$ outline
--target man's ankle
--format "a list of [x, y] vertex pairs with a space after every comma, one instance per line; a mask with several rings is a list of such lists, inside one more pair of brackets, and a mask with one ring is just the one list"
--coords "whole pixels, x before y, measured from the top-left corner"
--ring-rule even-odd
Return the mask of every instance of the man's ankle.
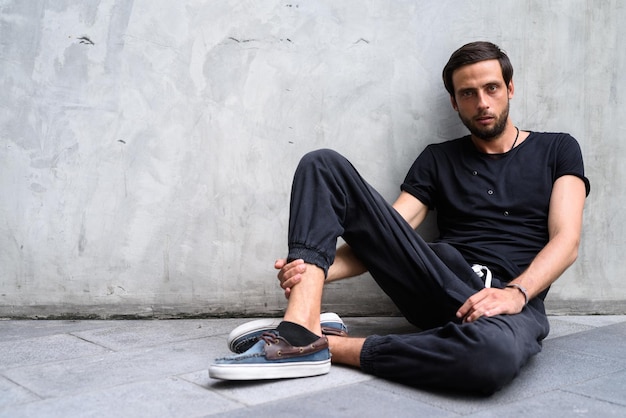
[[281, 337], [285, 338], [288, 342], [294, 346], [305, 346], [318, 340], [321, 334], [317, 335], [310, 331], [306, 328], [296, 323], [288, 321], [282, 321], [277, 327], [276, 329]]
[[319, 314], [310, 315], [312, 319], [307, 318], [305, 319], [298, 317], [294, 315], [290, 315], [286, 314], [283, 318], [283, 322], [284, 321], [296, 324], [319, 336], [321, 335], [321, 326], [319, 320]]
[[360, 356], [363, 345], [366, 338], [338, 337], [340, 336], [327, 336], [332, 354], [331, 361], [334, 363], [347, 365], [356, 367], [360, 367]]

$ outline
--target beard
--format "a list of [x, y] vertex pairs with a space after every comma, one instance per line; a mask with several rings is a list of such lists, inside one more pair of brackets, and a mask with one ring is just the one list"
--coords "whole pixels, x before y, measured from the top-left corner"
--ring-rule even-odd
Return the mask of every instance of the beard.
[[[495, 124], [492, 128], [478, 126], [473, 120], [474, 119], [465, 117], [459, 113], [459, 116], [462, 122], [475, 137], [487, 141], [493, 140], [500, 136], [505, 130], [509, 114], [509, 103], [508, 100], [505, 108], [499, 115], [495, 116]], [[479, 116], [494, 116], [490, 114], [483, 114]]]

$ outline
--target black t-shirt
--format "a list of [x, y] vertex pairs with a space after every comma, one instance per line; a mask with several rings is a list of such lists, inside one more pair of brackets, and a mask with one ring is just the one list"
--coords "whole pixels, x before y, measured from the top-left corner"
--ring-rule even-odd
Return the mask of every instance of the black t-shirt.
[[589, 181], [584, 175], [583, 161], [579, 145], [571, 135], [560, 133], [532, 133], [523, 142], [511, 151], [501, 154], [485, 154], [478, 151], [468, 136], [438, 144], [429, 145], [416, 159], [400, 189], [409, 193], [437, 212], [437, 222], [440, 234], [438, 241], [449, 243], [456, 248], [470, 264], [478, 263], [489, 266], [498, 277], [507, 281], [518, 276], [531, 262], [548, 241], [548, 212], [553, 183], [562, 175], [573, 175], [582, 179], [589, 194]]

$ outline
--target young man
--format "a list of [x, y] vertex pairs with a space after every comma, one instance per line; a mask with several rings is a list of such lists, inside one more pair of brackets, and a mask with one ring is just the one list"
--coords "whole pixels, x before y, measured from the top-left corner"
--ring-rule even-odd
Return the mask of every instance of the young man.
[[[420, 387], [492, 393], [514, 378], [530, 357], [541, 350], [541, 342], [549, 332], [543, 301], [551, 284], [576, 260], [581, 232], [584, 201], [589, 189], [578, 143], [568, 134], [540, 133], [519, 130], [509, 118], [509, 101], [514, 96], [513, 70], [507, 55], [492, 43], [478, 42], [465, 45], [453, 53], [442, 74], [453, 107], [472, 135], [426, 147], [410, 169], [394, 204], [390, 205], [362, 179], [349, 162], [333, 151], [323, 150], [305, 155], [296, 171], [292, 188], [288, 259], [276, 261], [280, 283], [289, 301], [283, 320], [275, 327], [265, 322], [248, 324], [233, 331], [230, 343], [246, 341], [244, 353], [216, 360], [209, 370], [211, 377], [223, 379], [249, 379], [303, 377], [329, 372], [331, 350], [333, 362], [356, 366], [373, 375]], [[320, 319], [323, 283], [361, 274], [367, 270], [409, 321], [424, 331], [416, 334], [348, 338], [340, 318]], [[440, 237], [433, 243], [425, 243], [415, 230], [430, 209], [437, 209]], [[336, 250], [336, 238], [342, 236], [347, 244]]]

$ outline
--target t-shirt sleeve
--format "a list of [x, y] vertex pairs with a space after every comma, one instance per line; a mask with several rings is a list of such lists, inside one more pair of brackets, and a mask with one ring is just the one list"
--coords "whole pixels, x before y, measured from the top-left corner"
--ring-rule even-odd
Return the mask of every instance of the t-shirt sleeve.
[[558, 163], [555, 170], [554, 179], [555, 180], [565, 175], [573, 175], [580, 178], [584, 182], [586, 190], [586, 195], [588, 195], [590, 191], [590, 183], [588, 179], [585, 175], [582, 154], [579, 144], [571, 135], [565, 135], [558, 145], [557, 152]]
[[401, 190], [406, 192], [415, 197], [431, 209], [435, 208], [437, 186], [436, 188], [436, 162], [433, 153], [433, 147], [429, 144], [415, 161], [409, 170], [404, 181], [401, 185]]

